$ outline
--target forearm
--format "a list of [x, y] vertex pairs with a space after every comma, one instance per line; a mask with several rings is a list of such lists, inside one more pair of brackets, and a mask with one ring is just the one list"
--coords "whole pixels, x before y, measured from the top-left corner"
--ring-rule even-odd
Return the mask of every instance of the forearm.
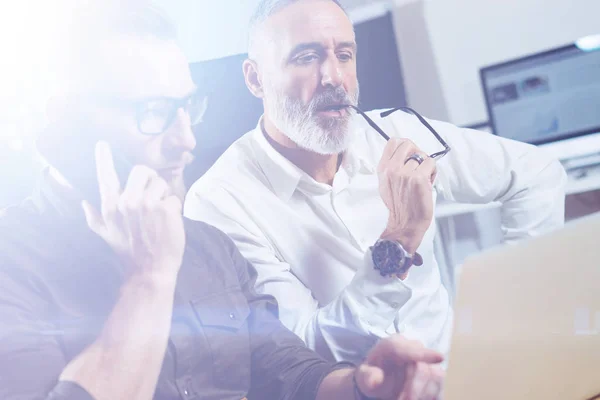
[[70, 381], [76, 383], [85, 389], [97, 400], [108, 400], [124, 398], [131, 399], [149, 399], [153, 396], [162, 365], [170, 331], [175, 284], [176, 278], [171, 278], [161, 281], [157, 279], [144, 276], [136, 276], [127, 280], [122, 287], [120, 297], [107, 320], [100, 335], [94, 343], [67, 365], [60, 377], [60, 381]]
[[346, 369], [342, 369], [334, 371], [329, 374], [324, 378], [319, 387], [316, 400], [334, 400], [338, 399], [351, 400], [355, 399], [355, 389], [353, 381], [353, 375], [355, 370], [351, 368]]
[[387, 336], [387, 331], [398, 314], [399, 309], [412, 297], [412, 291], [401, 281], [394, 278], [384, 278], [373, 267], [370, 252], [365, 255], [364, 263], [346, 287], [333, 299], [327, 304], [322, 305], [315, 300], [311, 291], [301, 282], [289, 272], [273, 275], [274, 265], [270, 264], [268, 269], [262, 270], [262, 264], [255, 263], [265, 276], [270, 274], [269, 278], [257, 286], [261, 292], [272, 294], [278, 301], [280, 318], [284, 325], [300, 337], [311, 348], [327, 359], [334, 361], [360, 362], [368, 350], [376, 343], [377, 339]]
[[496, 201], [502, 203], [502, 228], [506, 242], [533, 236], [546, 232], [562, 225], [564, 213], [564, 193], [566, 176], [561, 164], [538, 148], [531, 145], [473, 130], [458, 128], [446, 123], [430, 121], [436, 130], [444, 136], [453, 150], [439, 163], [436, 187], [439, 198], [454, 202], [475, 203], [487, 203]]
[[526, 184], [526, 188], [503, 202], [502, 211], [502, 229], [506, 243], [550, 232], [564, 226], [564, 214], [566, 175], [560, 163], [553, 161], [539, 168], [533, 179]]

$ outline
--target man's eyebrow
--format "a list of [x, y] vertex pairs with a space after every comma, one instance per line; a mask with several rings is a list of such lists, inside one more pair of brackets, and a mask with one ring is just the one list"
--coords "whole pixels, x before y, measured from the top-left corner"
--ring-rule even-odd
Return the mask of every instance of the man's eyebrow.
[[290, 53], [290, 57], [292, 57], [301, 52], [307, 50], [321, 50], [324, 48], [323, 47], [320, 43], [316, 42], [309, 42], [307, 43], [302, 43], [295, 46]]
[[345, 41], [337, 44], [336, 48], [350, 48], [354, 51], [356, 51], [357, 47], [357, 44], [353, 41]]
[[[295, 46], [290, 53], [290, 57], [292, 57], [303, 51], [308, 50], [323, 50], [324, 46], [318, 42], [308, 42], [306, 43], [302, 43]], [[354, 41], [345, 41], [343, 42], [339, 42], [336, 47], [337, 49], [344, 48], [349, 48], [356, 52], [357, 46]]]

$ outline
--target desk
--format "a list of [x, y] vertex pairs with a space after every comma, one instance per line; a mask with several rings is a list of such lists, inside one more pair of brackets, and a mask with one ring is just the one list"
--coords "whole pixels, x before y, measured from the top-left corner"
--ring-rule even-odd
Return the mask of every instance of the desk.
[[[600, 165], [584, 169], [568, 174], [568, 182], [565, 190], [567, 195], [583, 193], [600, 189]], [[461, 203], [439, 202], [436, 207], [435, 218], [445, 218], [475, 212], [480, 210], [491, 209], [500, 207], [500, 203], [496, 202], [485, 204], [469, 204]]]

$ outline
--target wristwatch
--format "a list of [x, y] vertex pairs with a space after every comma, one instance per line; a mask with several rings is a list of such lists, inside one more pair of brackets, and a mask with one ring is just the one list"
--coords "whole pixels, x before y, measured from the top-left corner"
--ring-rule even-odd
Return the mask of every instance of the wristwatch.
[[374, 268], [380, 272], [381, 276], [393, 276], [405, 274], [413, 264], [419, 266], [424, 263], [423, 262], [421, 255], [417, 253], [413, 255], [406, 251], [400, 243], [392, 240], [380, 239], [371, 248], [371, 256], [374, 264]]

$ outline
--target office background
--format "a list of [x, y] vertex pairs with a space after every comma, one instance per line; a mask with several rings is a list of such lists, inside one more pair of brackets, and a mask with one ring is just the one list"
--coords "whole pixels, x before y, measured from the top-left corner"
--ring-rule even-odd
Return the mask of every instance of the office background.
[[[342, 0], [356, 26], [359, 44], [359, 74], [362, 89], [361, 102], [365, 109], [409, 104], [427, 117], [444, 120], [463, 126], [482, 123], [488, 120], [479, 75], [480, 67], [570, 43], [578, 38], [599, 32], [600, 0]], [[57, 84], [44, 66], [47, 60], [56, 56], [52, 49], [53, 34], [58, 34], [57, 24], [66, 15], [58, 6], [59, 2], [11, 3], [6, 22], [0, 25], [0, 40], [7, 56], [0, 67], [0, 199], [0, 207], [20, 199], [32, 189], [40, 163], [32, 149], [34, 136], [44, 124], [43, 104], [46, 93]], [[261, 107], [244, 88], [240, 64], [246, 49], [246, 24], [258, 0], [157, 0], [177, 24], [180, 42], [190, 61], [194, 78], [200, 83], [212, 82], [212, 86], [205, 85], [205, 90], [212, 91], [212, 108], [205, 125], [199, 128], [198, 160], [189, 174], [191, 180], [208, 167], [227, 145], [253, 126]], [[438, 255], [450, 272], [469, 255], [499, 243], [501, 239], [498, 209], [489, 209], [446, 213], [439, 221]], [[567, 214], [575, 218], [600, 208], [600, 196], [592, 192], [591, 197], [571, 196], [567, 201]], [[30, 23], [20, 25], [20, 17]], [[596, 142], [600, 152], [600, 133]]]

